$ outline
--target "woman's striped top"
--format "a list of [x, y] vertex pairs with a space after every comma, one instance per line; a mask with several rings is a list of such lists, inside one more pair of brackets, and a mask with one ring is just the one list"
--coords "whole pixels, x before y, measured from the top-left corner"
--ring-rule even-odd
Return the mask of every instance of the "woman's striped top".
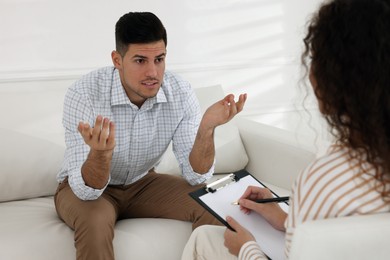
[[[347, 148], [334, 145], [328, 151], [325, 155], [317, 159], [313, 162], [301, 173], [293, 184], [288, 216], [285, 223], [286, 231], [286, 244], [285, 248], [286, 258], [288, 258], [291, 243], [295, 228], [305, 221], [313, 221], [321, 219], [332, 218], [355, 215], [372, 214], [383, 212], [390, 212], [390, 203], [383, 200], [380, 192], [384, 189], [390, 191], [390, 186], [385, 187], [374, 178], [376, 170], [373, 166], [366, 162], [362, 162], [357, 159], [353, 159], [350, 155], [354, 152]], [[261, 245], [251, 242], [244, 245], [240, 250], [239, 259], [243, 260], [266, 259], [260, 249]]]
[[335, 145], [330, 147], [326, 155], [319, 158], [309, 165], [298, 177], [293, 185], [288, 216], [285, 223], [286, 231], [286, 256], [288, 257], [294, 231], [297, 226], [306, 221], [313, 221], [321, 219], [333, 218], [356, 215], [371, 214], [390, 211], [390, 206], [389, 202], [384, 201], [381, 195], [383, 188], [389, 190], [390, 186], [385, 187], [378, 181], [374, 178], [376, 171], [375, 167], [368, 163], [351, 157], [354, 152], [347, 148]]

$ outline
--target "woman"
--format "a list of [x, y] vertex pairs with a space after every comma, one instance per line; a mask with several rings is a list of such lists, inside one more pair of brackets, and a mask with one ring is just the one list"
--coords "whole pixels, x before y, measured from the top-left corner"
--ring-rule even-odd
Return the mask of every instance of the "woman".
[[[273, 227], [285, 231], [286, 242], [285, 251], [287, 259], [295, 228], [304, 222], [322, 219], [365, 214], [373, 214], [390, 211], [390, 60], [390, 0], [333, 0], [323, 4], [310, 22], [304, 42], [306, 49], [302, 56], [303, 66], [308, 69], [310, 81], [319, 104], [319, 109], [327, 121], [336, 140], [325, 155], [312, 162], [298, 177], [293, 185], [288, 216], [283, 212], [277, 204], [255, 204], [252, 199], [271, 197], [270, 191], [250, 186], [240, 200], [240, 207], [246, 213], [253, 211], [261, 215], [270, 222]], [[263, 259], [267, 259], [249, 231], [245, 229], [233, 219], [228, 216], [227, 221], [237, 232], [219, 227], [205, 226], [194, 231], [183, 253], [183, 259], [238, 259]]]

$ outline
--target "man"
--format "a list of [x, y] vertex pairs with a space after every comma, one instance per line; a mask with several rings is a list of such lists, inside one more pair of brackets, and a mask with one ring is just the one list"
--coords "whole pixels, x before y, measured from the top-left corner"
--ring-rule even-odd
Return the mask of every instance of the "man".
[[[193, 228], [205, 224], [219, 224], [219, 222], [189, 197], [188, 193], [196, 189], [213, 174], [214, 162], [214, 147], [213, 134], [216, 127], [227, 122], [242, 110], [247, 96], [241, 94], [236, 104], [233, 95], [229, 95], [208, 108], [202, 118], [196, 98], [188, 83], [172, 73], [165, 71], [165, 63], [167, 38], [165, 29], [160, 20], [152, 13], [128, 13], [121, 17], [116, 25], [116, 50], [112, 52], [113, 67], [102, 68], [83, 77], [70, 88], [65, 96], [63, 122], [67, 147], [63, 166], [58, 176], [59, 185], [55, 198], [56, 209], [61, 219], [75, 231], [75, 245], [78, 259], [114, 259], [113, 245], [114, 227], [118, 219], [138, 217], [156, 217], [177, 219], [193, 222]], [[171, 141], [182, 171], [183, 177], [155, 173], [154, 169]]]

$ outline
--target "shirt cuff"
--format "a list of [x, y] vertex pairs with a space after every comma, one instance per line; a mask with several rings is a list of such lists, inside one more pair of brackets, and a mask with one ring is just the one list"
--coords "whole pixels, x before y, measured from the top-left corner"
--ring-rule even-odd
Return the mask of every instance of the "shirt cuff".
[[82, 179], [81, 173], [81, 171], [79, 176], [73, 178], [69, 177], [69, 184], [72, 190], [77, 197], [82, 200], [95, 200], [99, 198], [102, 194], [110, 182], [111, 176], [109, 176], [109, 178], [105, 186], [101, 189], [96, 189], [86, 185], [83, 178]]
[[192, 185], [196, 185], [204, 182], [212, 177], [214, 172], [215, 166], [215, 158], [214, 161], [208, 172], [203, 174], [196, 173], [192, 168], [190, 164], [189, 166], [192, 172], [190, 176], [186, 176], [187, 181]]
[[239, 260], [252, 260], [257, 259], [255, 260], [262, 259], [266, 260], [268, 259], [267, 257], [262, 251], [259, 245], [256, 241], [247, 241], [241, 248], [238, 257]]

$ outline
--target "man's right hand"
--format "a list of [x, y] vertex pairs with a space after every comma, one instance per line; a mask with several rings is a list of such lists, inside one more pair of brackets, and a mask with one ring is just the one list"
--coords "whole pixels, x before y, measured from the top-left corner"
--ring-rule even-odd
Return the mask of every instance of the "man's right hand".
[[95, 126], [92, 128], [88, 123], [80, 122], [78, 126], [78, 130], [82, 136], [86, 144], [89, 145], [92, 150], [103, 151], [109, 151], [114, 149], [115, 145], [115, 127], [114, 123], [107, 118], [104, 118], [99, 114], [96, 119]]
[[92, 129], [88, 123], [80, 122], [78, 128], [78, 130], [82, 136], [85, 142], [91, 149], [88, 156], [81, 169], [82, 176], [86, 185], [96, 189], [102, 189], [107, 183], [109, 179], [111, 161], [115, 144], [115, 125], [107, 118], [103, 118], [100, 114], [96, 119], [95, 125]]

